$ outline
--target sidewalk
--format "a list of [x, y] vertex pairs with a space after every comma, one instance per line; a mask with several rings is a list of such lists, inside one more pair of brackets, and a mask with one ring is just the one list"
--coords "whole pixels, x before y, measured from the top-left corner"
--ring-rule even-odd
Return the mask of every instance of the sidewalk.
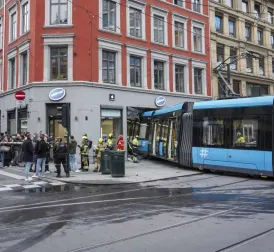
[[[126, 160], [125, 177], [118, 178], [114, 178], [109, 175], [103, 175], [99, 172], [93, 172], [93, 165], [90, 165], [90, 169], [89, 172], [82, 172], [78, 173], [72, 172], [71, 173], [69, 178], [66, 177], [62, 167], [61, 179], [56, 177], [55, 168], [53, 164], [50, 164], [50, 169], [51, 173], [46, 175], [46, 180], [54, 180], [68, 183], [98, 185], [126, 184], [138, 183], [169, 179], [173, 178], [196, 175], [201, 173], [199, 171], [191, 170], [187, 170], [182, 168], [178, 168], [173, 165], [159, 161], [142, 160], [138, 165]], [[7, 172], [15, 173], [19, 175], [24, 176], [24, 167], [12, 167], [4, 169]]]

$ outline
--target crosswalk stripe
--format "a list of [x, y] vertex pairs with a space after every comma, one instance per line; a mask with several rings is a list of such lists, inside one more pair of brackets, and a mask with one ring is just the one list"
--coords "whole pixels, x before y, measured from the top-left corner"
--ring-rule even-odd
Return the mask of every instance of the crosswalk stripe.
[[24, 187], [22, 188], [29, 189], [39, 188], [42, 186], [36, 185], [26, 185], [21, 187]]
[[22, 180], [26, 178], [23, 176], [18, 175], [8, 172], [4, 171], [0, 171], [0, 175], [1, 175], [13, 178], [20, 180]]
[[49, 183], [44, 181], [43, 181], [39, 181], [37, 182], [33, 182], [33, 184], [38, 185], [44, 185]]
[[67, 184], [66, 183], [60, 182], [55, 182], [51, 183], [48, 183], [54, 186], [63, 185]]
[[6, 187], [4, 188], [0, 188], [0, 192], [5, 191], [12, 191], [14, 189]]
[[5, 185], [3, 186], [11, 188], [14, 187], [20, 187], [22, 185], [17, 184], [14, 184], [10, 185]]

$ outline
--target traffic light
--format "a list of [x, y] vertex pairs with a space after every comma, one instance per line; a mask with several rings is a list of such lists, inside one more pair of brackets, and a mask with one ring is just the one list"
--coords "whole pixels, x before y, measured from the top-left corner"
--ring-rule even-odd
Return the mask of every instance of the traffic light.
[[69, 123], [69, 109], [67, 105], [68, 104], [63, 104], [62, 106], [58, 107], [57, 108], [57, 116], [62, 118], [60, 119], [62, 120], [58, 120], [59, 123], [63, 125], [63, 127], [67, 128]]

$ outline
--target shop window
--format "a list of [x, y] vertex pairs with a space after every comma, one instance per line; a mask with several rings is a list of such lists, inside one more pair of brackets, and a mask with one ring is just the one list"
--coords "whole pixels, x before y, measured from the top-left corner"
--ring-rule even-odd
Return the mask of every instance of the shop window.
[[233, 147], [238, 148], [236, 147], [243, 148], [257, 148], [258, 144], [258, 127], [259, 123], [257, 119], [242, 119], [238, 120], [232, 120], [233, 130]]
[[15, 110], [11, 111], [8, 111], [7, 114], [7, 130], [10, 135], [18, 133], [17, 132], [16, 125], [16, 121]]
[[17, 132], [20, 133], [24, 133], [22, 132], [26, 133], [28, 128], [27, 119], [27, 109], [25, 108], [23, 109], [18, 109], [18, 115]]
[[203, 123], [203, 145], [206, 146], [223, 146], [224, 144], [224, 121], [220, 119], [216, 118], [204, 118]]

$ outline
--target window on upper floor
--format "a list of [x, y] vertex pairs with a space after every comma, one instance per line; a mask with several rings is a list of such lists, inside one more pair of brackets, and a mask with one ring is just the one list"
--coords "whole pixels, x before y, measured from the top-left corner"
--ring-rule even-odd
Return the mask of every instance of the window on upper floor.
[[9, 60], [9, 86], [10, 90], [16, 88], [16, 59], [15, 57], [10, 59]]
[[247, 87], [247, 95], [252, 97], [268, 95], [269, 91], [269, 86], [265, 85], [253, 84], [249, 84], [248, 82]]
[[253, 13], [255, 17], [259, 18], [261, 13], [260, 12], [260, 4], [255, 2], [254, 3], [254, 8]]
[[29, 2], [27, 1], [28, 2], [23, 2], [23, 4], [21, 6], [21, 34], [25, 34], [28, 30], [29, 32]]
[[193, 27], [193, 50], [196, 52], [203, 52], [203, 41], [202, 30], [203, 32], [202, 28], [194, 26]]
[[141, 87], [142, 85], [142, 81], [141, 83], [142, 77], [142, 58], [137, 56], [131, 55], [130, 58], [130, 85], [133, 87]]
[[264, 59], [264, 57], [260, 57], [259, 60], [259, 75], [264, 76], [265, 74]]
[[157, 90], [164, 90], [165, 86], [164, 79], [165, 81], [165, 72], [164, 74], [165, 66], [165, 62], [160, 61], [156, 60], [154, 60], [154, 88]]
[[68, 47], [52, 47], [50, 48], [51, 64], [51, 80], [67, 80], [68, 78]]
[[253, 58], [251, 56], [247, 56], [246, 59], [246, 72], [249, 73], [253, 73]]
[[267, 19], [268, 17], [268, 22], [272, 24], [274, 23], [273, 20], [273, 13], [274, 13], [272, 9], [268, 8], [268, 14]]
[[258, 39], [258, 43], [259, 45], [263, 45], [263, 28], [259, 28], [258, 26], [257, 33]]
[[274, 48], [274, 32], [272, 32], [270, 36], [270, 44], [272, 48], [273, 50]]
[[236, 22], [235, 18], [230, 17], [229, 20], [229, 35], [232, 37], [236, 37]]
[[251, 25], [247, 23], [245, 25], [245, 37], [247, 41], [251, 41], [252, 34], [251, 33]]
[[194, 88], [195, 94], [203, 94], [203, 69], [198, 68], [194, 68]]
[[24, 52], [20, 55], [21, 59], [21, 85], [26, 85], [28, 81], [28, 53], [26, 52]]
[[102, 64], [103, 82], [106, 83], [112, 83], [112, 84], [116, 83], [116, 53], [111, 51], [103, 50], [102, 55], [103, 56], [102, 60]]
[[14, 41], [15, 39], [16, 41], [17, 35], [17, 12], [15, 11], [11, 12], [10, 13], [10, 33], [9, 38], [10, 36], [10, 42]]
[[217, 44], [216, 50], [217, 54], [217, 66], [221, 64], [224, 60], [224, 45], [222, 44]]
[[175, 40], [175, 47], [183, 48], [185, 47], [184, 43], [185, 39], [184, 37], [185, 35], [184, 23], [183, 23], [176, 21], [175, 22], [174, 34]]
[[237, 80], [233, 80], [233, 90], [236, 94], [240, 94], [240, 89], [241, 81]]
[[2, 49], [3, 45], [3, 30], [2, 19], [0, 16], [0, 49]]
[[274, 75], [274, 58], [272, 58], [272, 75]]
[[219, 14], [216, 13], [215, 16], [215, 22], [216, 32], [221, 33], [223, 33], [223, 16]]
[[141, 38], [142, 36], [142, 14], [141, 10], [135, 9], [136, 8], [131, 8], [129, 9], [130, 21], [130, 36]]
[[50, 23], [51, 25], [58, 24], [68, 24], [68, 0], [50, 0]]
[[116, 31], [117, 26], [116, 23], [116, 7], [117, 3], [113, 1], [107, 0], [103, 0], [103, 28], [106, 29], [114, 31]]
[[237, 57], [237, 49], [233, 47], [230, 47], [230, 58], [231, 56], [230, 60], [231, 64], [230, 65], [230, 69], [233, 70], [237, 70], [237, 59], [236, 61]]
[[153, 17], [154, 21], [153, 25], [154, 31], [154, 42], [163, 43], [165, 42], [164, 35], [165, 37], [165, 32], [164, 27], [165, 29], [164, 22], [164, 17], [158, 16], [159, 15], [154, 15]]
[[176, 64], [175, 65], [175, 84], [176, 92], [185, 92], [185, 77], [184, 75], [185, 67], [184, 65]]
[[0, 0], [0, 9], [3, 5], [4, 0]]
[[174, 0], [174, 4], [179, 6], [183, 7], [184, 5], [185, 0]]
[[248, 1], [249, 0], [242, 0], [242, 11], [246, 13], [248, 13], [249, 12]]
[[202, 7], [202, 5], [201, 0], [192, 0], [192, 10], [195, 12], [201, 13]]

